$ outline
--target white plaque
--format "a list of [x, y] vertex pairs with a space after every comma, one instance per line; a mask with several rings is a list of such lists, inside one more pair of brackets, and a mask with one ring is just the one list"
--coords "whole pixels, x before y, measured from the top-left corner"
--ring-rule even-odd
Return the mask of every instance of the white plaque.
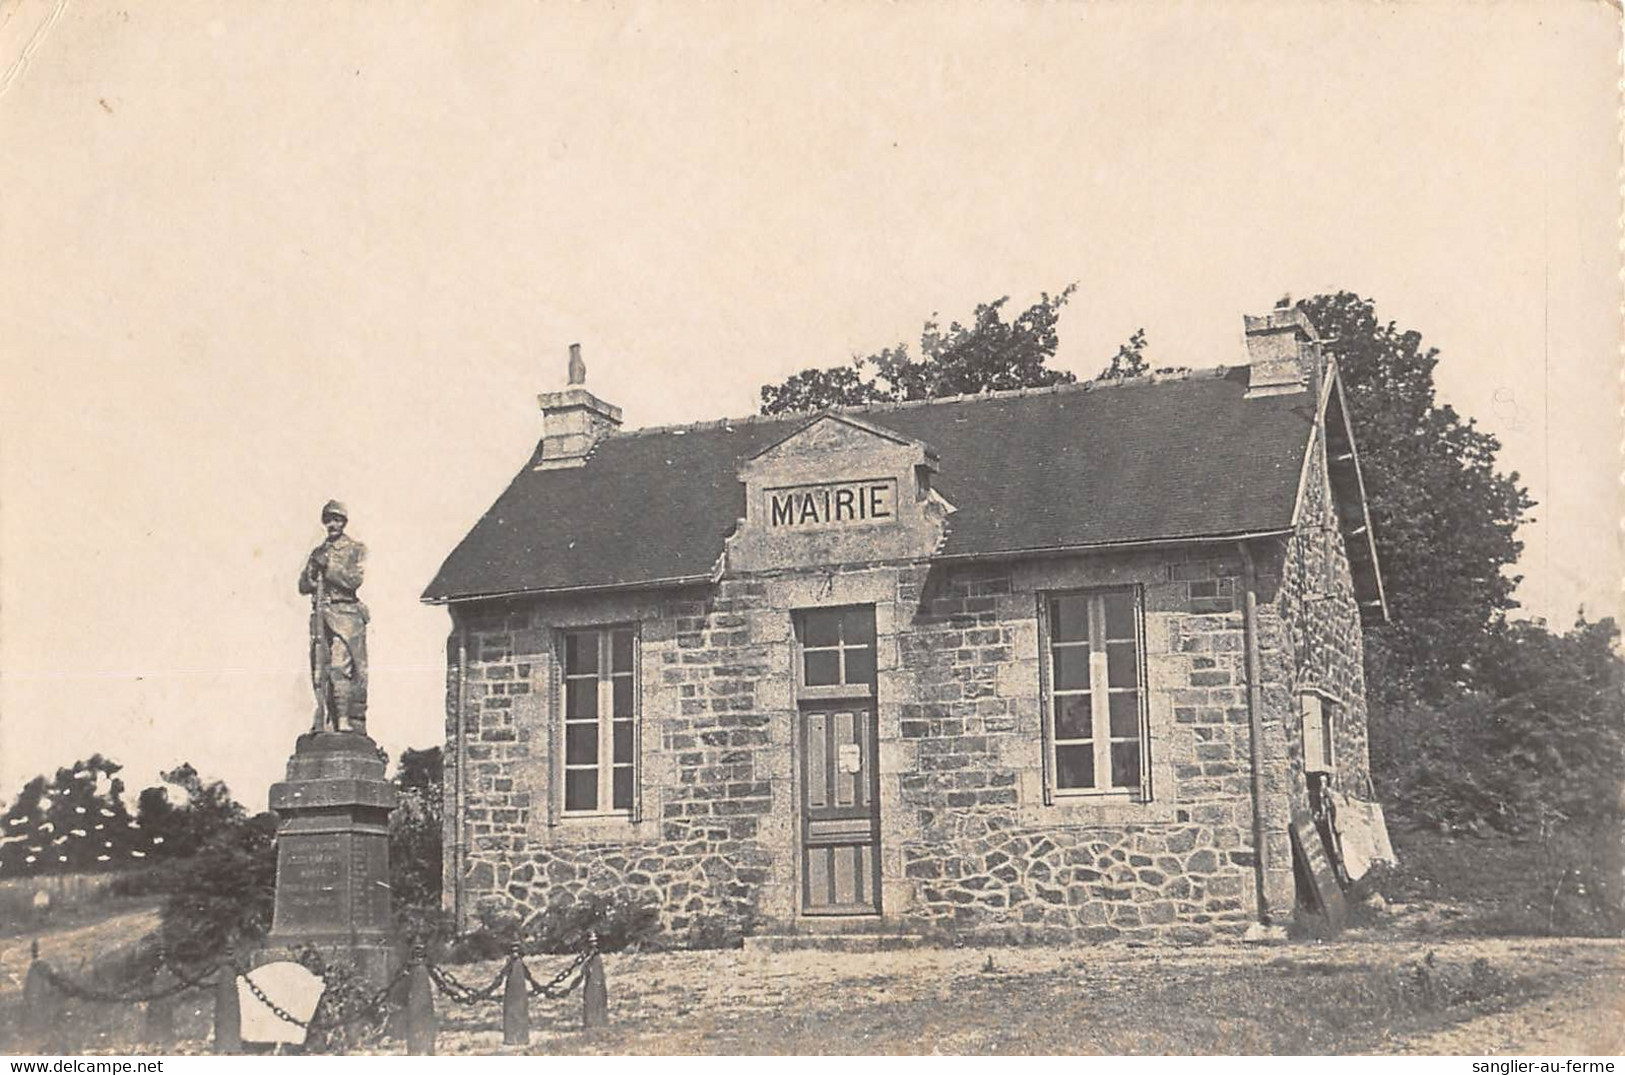
[[241, 1039], [248, 1042], [287, 1044], [303, 1044], [307, 1031], [279, 1017], [253, 993], [246, 978], [251, 980], [270, 1000], [307, 1025], [314, 1014], [325, 986], [321, 978], [297, 962], [278, 961], [261, 965], [237, 980], [241, 1018]]

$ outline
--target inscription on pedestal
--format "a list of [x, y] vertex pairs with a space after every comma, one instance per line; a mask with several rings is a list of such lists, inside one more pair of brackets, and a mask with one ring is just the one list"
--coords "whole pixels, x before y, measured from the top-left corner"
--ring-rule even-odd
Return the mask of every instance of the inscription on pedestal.
[[[282, 928], [342, 928], [341, 894], [346, 880], [344, 837], [338, 834], [290, 834], [284, 838], [277, 879], [277, 927]], [[356, 875], [366, 876], [365, 865], [357, 862]]]

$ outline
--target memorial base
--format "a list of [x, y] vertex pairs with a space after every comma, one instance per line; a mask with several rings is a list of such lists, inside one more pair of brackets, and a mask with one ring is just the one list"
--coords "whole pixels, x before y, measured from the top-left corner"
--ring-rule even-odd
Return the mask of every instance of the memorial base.
[[287, 766], [287, 780], [271, 786], [270, 807], [279, 815], [277, 872], [272, 930], [254, 962], [289, 956], [303, 946], [313, 946], [327, 963], [347, 962], [355, 967], [362, 979], [377, 988], [386, 983], [403, 958], [392, 944], [393, 917], [388, 858], [388, 819], [397, 797], [385, 774], [385, 763], [373, 740], [361, 734], [324, 732], [301, 735]]

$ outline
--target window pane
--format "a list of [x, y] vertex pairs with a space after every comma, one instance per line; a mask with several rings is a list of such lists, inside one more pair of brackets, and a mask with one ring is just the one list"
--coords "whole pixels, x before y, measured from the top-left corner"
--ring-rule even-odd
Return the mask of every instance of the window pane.
[[566, 681], [566, 719], [591, 719], [597, 717], [597, 703], [598, 683], [597, 679], [572, 679]]
[[846, 666], [845, 673], [845, 682], [851, 684], [866, 684], [873, 681], [876, 667], [874, 649], [866, 647], [844, 649]]
[[1090, 687], [1089, 676], [1089, 646], [1068, 646], [1054, 649], [1054, 677], [1053, 688], [1059, 690], [1086, 689]]
[[613, 680], [613, 708], [612, 715], [617, 718], [628, 718], [633, 715], [634, 699], [633, 678], [629, 676], [616, 676]]
[[1110, 735], [1114, 738], [1139, 738], [1139, 719], [1138, 692], [1129, 691], [1109, 694], [1110, 726]]
[[837, 652], [833, 650], [827, 651], [804, 653], [805, 671], [805, 683], [809, 686], [821, 686], [834, 685], [839, 682], [839, 665]]
[[565, 734], [566, 745], [565, 756], [567, 765], [583, 765], [596, 763], [598, 753], [598, 725], [594, 723], [567, 723]]
[[1112, 786], [1122, 788], [1137, 788], [1140, 783], [1140, 744], [1136, 741], [1111, 744]]
[[1133, 640], [1136, 636], [1134, 610], [1134, 599], [1132, 593], [1121, 592], [1104, 595], [1106, 637], [1111, 640]]
[[1114, 642], [1107, 645], [1108, 680], [1109, 686], [1131, 688], [1138, 687], [1138, 666], [1135, 642]]
[[598, 637], [596, 632], [578, 632], [566, 634], [565, 670], [567, 675], [596, 673], [598, 666]]
[[803, 645], [810, 647], [835, 646], [839, 643], [840, 611], [818, 610], [804, 613], [804, 632]]
[[632, 780], [633, 770], [629, 765], [614, 768], [613, 777], [613, 808], [619, 810], [630, 810], [632, 806], [632, 795], [633, 785]]
[[627, 629], [613, 631], [612, 640], [612, 655], [611, 670], [618, 673], [631, 672], [633, 663], [633, 632]]
[[615, 721], [613, 727], [614, 749], [613, 762], [618, 763], [630, 763], [633, 759], [633, 722], [629, 721]]
[[846, 610], [842, 615], [843, 642], [848, 645], [859, 644], [871, 644], [875, 638], [874, 615], [872, 606]]
[[1080, 739], [1092, 739], [1091, 695], [1087, 693], [1072, 695], [1063, 695], [1056, 698], [1055, 721], [1055, 736], [1057, 740]]
[[1053, 641], [1088, 641], [1088, 598], [1080, 596], [1055, 597], [1051, 603], [1050, 628]]
[[1094, 757], [1092, 744], [1071, 746], [1060, 746], [1056, 748], [1057, 766], [1057, 785], [1061, 788], [1089, 788], [1094, 786]]
[[565, 810], [597, 810], [597, 799], [598, 775], [596, 769], [568, 770], [565, 777]]
[[1321, 762], [1328, 771], [1332, 768], [1334, 757], [1334, 739], [1332, 715], [1334, 709], [1329, 705], [1323, 705], [1322, 710]]

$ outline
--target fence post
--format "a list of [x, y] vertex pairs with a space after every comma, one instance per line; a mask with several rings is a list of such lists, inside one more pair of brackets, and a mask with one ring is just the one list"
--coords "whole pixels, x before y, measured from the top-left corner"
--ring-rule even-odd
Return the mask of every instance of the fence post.
[[[175, 997], [165, 997], [147, 1001], [144, 1005], [142, 1038], [145, 1043], [163, 1045], [172, 1043], [175, 1038]], [[165, 978], [174, 978], [173, 973], [165, 976], [166, 951], [160, 946], [156, 954], [155, 971], [151, 983], [154, 992], [168, 987]]]
[[584, 1010], [584, 1027], [588, 1029], [600, 1028], [608, 1025], [608, 1006], [607, 987], [596, 934], [592, 932], [589, 936], [590, 953], [585, 965], [583, 984]]
[[530, 1023], [528, 1003], [528, 987], [524, 972], [520, 943], [514, 943], [511, 947], [506, 973], [503, 1007], [504, 1045], [528, 1045], [530, 1040]]
[[437, 1029], [431, 983], [426, 964], [425, 945], [419, 943], [413, 947], [411, 966], [408, 975], [407, 1018], [407, 1055], [436, 1055], [435, 1041]]
[[242, 1052], [240, 999], [237, 973], [232, 949], [229, 945], [217, 970], [214, 991], [214, 1030], [213, 1053], [221, 1055], [237, 1055]]
[[37, 1052], [42, 1050], [50, 1031], [53, 1020], [53, 996], [44, 964], [39, 960], [39, 945], [36, 939], [31, 945], [31, 962], [25, 978], [23, 1009], [21, 1020], [21, 1037], [24, 1047]]

